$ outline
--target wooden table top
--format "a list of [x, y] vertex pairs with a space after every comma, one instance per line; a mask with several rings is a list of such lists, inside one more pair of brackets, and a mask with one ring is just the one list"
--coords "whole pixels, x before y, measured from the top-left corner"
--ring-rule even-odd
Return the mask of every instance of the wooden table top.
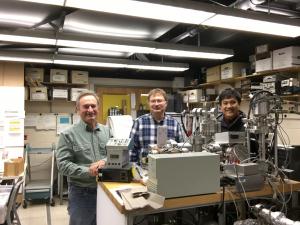
[[[159, 210], [166, 210], [187, 208], [201, 206], [216, 204], [221, 203], [223, 199], [223, 193], [221, 188], [220, 191], [216, 193], [207, 194], [181, 197], [166, 199], [163, 208]], [[246, 192], [246, 197], [250, 199], [266, 196], [269, 196], [273, 194], [273, 188], [278, 192], [282, 192], [286, 193], [293, 192], [300, 189], [300, 182], [291, 180], [285, 180], [285, 184], [282, 181], [274, 183], [276, 185], [272, 188], [270, 184], [265, 184], [262, 189], [258, 190], [259, 191]], [[112, 192], [119, 188], [127, 187], [142, 186], [142, 184], [138, 183], [129, 183], [107, 182], [98, 182], [101, 186], [110, 199], [118, 209], [122, 213], [127, 213], [124, 207], [115, 197]], [[244, 193], [236, 193], [233, 187], [226, 187], [224, 198], [224, 201], [231, 201], [239, 199], [244, 196]]]

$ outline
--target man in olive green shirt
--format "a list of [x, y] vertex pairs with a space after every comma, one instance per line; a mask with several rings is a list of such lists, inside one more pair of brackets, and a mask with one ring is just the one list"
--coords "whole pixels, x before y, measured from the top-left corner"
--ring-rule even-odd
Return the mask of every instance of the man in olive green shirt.
[[96, 205], [97, 189], [96, 176], [98, 173], [98, 169], [104, 167], [106, 159], [106, 152], [105, 147], [109, 137], [109, 129], [106, 127], [98, 123], [96, 119], [99, 109], [99, 100], [96, 94], [92, 92], [83, 92], [78, 97], [76, 101], [76, 110], [80, 116], [81, 120], [65, 131], [61, 133], [59, 139], [56, 151], [56, 156], [58, 168], [60, 173], [68, 177], [69, 189], [69, 202], [68, 211], [70, 216], [69, 225], [96, 225]]

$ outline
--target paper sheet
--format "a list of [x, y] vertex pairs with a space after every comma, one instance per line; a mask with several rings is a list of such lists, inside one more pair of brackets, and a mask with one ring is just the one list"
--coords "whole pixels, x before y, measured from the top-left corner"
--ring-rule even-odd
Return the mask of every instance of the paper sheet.
[[69, 115], [58, 115], [57, 118], [57, 134], [59, 134], [68, 128], [72, 125], [71, 120], [71, 116]]
[[33, 114], [26, 114], [24, 124], [25, 127], [36, 127], [39, 115], [40, 114], [35, 113]]
[[56, 116], [53, 114], [42, 114], [38, 116], [36, 127], [37, 130], [55, 130], [56, 128]]
[[120, 116], [109, 116], [107, 122], [108, 120], [108, 125], [110, 129], [111, 133], [111, 135], [115, 138], [121, 138], [119, 139], [129, 138], [133, 123], [132, 117], [129, 115], [122, 115]]

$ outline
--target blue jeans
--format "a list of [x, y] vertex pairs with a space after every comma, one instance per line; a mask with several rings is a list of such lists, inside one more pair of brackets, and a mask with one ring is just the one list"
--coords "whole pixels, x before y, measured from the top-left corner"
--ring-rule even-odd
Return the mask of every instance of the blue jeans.
[[68, 212], [70, 216], [69, 225], [96, 225], [96, 210], [97, 192], [97, 188], [92, 188], [80, 187], [69, 184], [69, 190], [68, 197], [69, 201], [68, 206]]

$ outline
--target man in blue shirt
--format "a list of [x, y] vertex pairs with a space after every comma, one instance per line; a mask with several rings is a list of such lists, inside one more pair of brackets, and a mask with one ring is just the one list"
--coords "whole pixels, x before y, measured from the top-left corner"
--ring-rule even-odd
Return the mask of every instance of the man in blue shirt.
[[148, 101], [150, 112], [150, 114], [143, 115], [135, 120], [131, 131], [130, 136], [133, 140], [134, 143], [133, 148], [130, 152], [130, 158], [132, 162], [140, 162], [140, 156], [147, 157], [149, 144], [157, 144], [157, 126], [167, 126], [167, 139], [172, 139], [178, 142], [183, 142], [183, 137], [180, 124], [173, 118], [165, 114], [167, 106], [167, 96], [165, 91], [161, 89], [157, 88], [152, 90], [148, 94]]

